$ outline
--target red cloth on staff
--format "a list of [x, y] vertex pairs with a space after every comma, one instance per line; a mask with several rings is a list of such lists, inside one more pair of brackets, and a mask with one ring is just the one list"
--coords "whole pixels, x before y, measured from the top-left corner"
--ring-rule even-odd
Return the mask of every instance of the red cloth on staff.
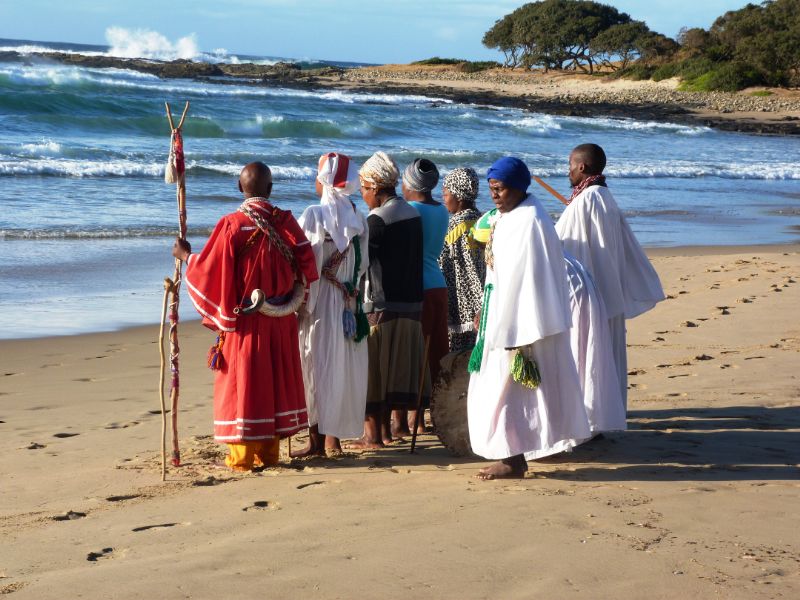
[[[259, 313], [237, 316], [233, 311], [258, 287], [269, 299], [290, 295], [297, 277], [288, 261], [264, 234], [252, 247], [242, 250], [257, 227], [247, 215], [237, 212], [224, 216], [218, 223], [201, 253], [190, 255], [185, 277], [188, 293], [208, 328], [225, 332], [222, 367], [216, 374], [214, 400], [214, 432], [216, 441], [228, 443], [264, 440], [292, 435], [308, 425], [299, 352], [297, 319], [294, 314], [283, 317], [268, 317]], [[266, 216], [295, 256], [299, 271], [309, 283], [318, 279], [313, 251], [303, 232], [290, 212], [277, 209], [264, 200], [250, 206]]]

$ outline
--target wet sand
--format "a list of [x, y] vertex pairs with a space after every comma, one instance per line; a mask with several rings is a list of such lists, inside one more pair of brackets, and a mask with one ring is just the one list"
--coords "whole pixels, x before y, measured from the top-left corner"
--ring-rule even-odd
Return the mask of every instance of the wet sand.
[[800, 445], [800, 320], [800, 245], [761, 247], [664, 249], [650, 252], [670, 298], [648, 314], [629, 322], [629, 429], [566, 454], [533, 464], [524, 480], [483, 482], [473, 478], [482, 461], [452, 456], [433, 436], [424, 436], [418, 455], [408, 455], [408, 444], [333, 460], [285, 461], [281, 468], [243, 475], [212, 468], [223, 451], [211, 440], [212, 373], [205, 368], [205, 354], [213, 335], [195, 322], [181, 326], [182, 376], [180, 426], [184, 466], [170, 469], [167, 483], [160, 482], [157, 326], [112, 333], [1, 342], [0, 397], [0, 591], [16, 598], [249, 598], [265, 594], [284, 597], [481, 598], [792, 598], [800, 595]]

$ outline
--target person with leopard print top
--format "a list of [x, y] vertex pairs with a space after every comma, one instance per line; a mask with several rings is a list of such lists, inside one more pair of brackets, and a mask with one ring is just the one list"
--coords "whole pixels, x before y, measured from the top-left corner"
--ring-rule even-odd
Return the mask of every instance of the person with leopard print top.
[[443, 201], [450, 215], [444, 246], [438, 260], [448, 288], [448, 329], [449, 347], [451, 352], [467, 350], [475, 346], [476, 336], [473, 324], [474, 317], [481, 309], [486, 266], [483, 246], [473, 239], [470, 231], [481, 215], [475, 204], [478, 195], [479, 179], [474, 169], [461, 167], [453, 170], [445, 178], [443, 184]]

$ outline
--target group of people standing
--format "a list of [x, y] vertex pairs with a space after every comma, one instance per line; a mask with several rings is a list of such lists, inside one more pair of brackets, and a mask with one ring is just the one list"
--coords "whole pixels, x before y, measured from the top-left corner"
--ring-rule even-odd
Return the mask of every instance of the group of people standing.
[[[433, 195], [441, 177], [431, 160], [418, 157], [401, 172], [391, 156], [377, 151], [359, 169], [349, 157], [335, 152], [320, 156], [315, 186], [320, 202], [307, 208], [298, 220], [269, 201], [272, 190], [271, 170], [261, 162], [245, 166], [238, 182], [245, 199], [238, 211], [222, 218], [200, 254], [193, 254], [186, 240], [177, 240], [173, 254], [188, 263], [184, 282], [204, 324], [220, 334], [208, 357], [215, 375], [214, 438], [230, 445], [226, 465], [238, 471], [278, 463], [278, 441], [309, 427], [309, 444], [293, 456], [337, 454], [344, 438], [349, 449], [381, 448], [425, 425], [416, 409], [429, 399], [444, 354], [471, 351], [468, 408], [470, 440], [475, 454], [499, 461], [480, 471], [480, 478], [523, 477], [529, 460], [568, 450], [603, 431], [625, 429], [626, 394], [625, 321], [649, 309], [664, 297], [658, 277], [624, 219], [604, 180], [605, 155], [599, 146], [586, 143], [570, 154], [571, 200], [556, 225], [528, 189], [532, 180], [527, 166], [518, 158], [504, 157], [491, 166], [486, 179], [495, 208], [482, 216], [476, 205], [480, 182], [473, 168], [456, 168], [444, 176], [441, 203]], [[351, 198], [358, 189], [370, 213], [365, 217]]]

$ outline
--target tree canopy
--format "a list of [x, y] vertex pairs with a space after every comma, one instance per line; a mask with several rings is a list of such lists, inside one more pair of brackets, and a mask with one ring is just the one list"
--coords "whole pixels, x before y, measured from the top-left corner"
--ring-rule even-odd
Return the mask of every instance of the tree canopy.
[[497, 21], [485, 34], [482, 41], [485, 46], [503, 52], [504, 66], [553, 70], [573, 69], [591, 73], [600, 65], [609, 70], [657, 79], [676, 76], [683, 78], [689, 89], [739, 89], [752, 85], [800, 85], [800, 0], [765, 0], [758, 4], [749, 4], [739, 10], [726, 12], [707, 30], [701, 28], [683, 29], [676, 40], [650, 30], [648, 26], [611, 6], [590, 0], [542, 0], [525, 4]]
[[625, 66], [649, 51], [663, 50], [666, 46], [657, 42], [658, 38], [669, 39], [650, 31], [644, 22], [632, 20], [629, 15], [611, 6], [588, 0], [544, 0], [525, 4], [496, 22], [483, 37], [483, 44], [504, 53], [506, 66], [551, 69], [579, 69], [591, 74], [599, 63], [613, 70]]

